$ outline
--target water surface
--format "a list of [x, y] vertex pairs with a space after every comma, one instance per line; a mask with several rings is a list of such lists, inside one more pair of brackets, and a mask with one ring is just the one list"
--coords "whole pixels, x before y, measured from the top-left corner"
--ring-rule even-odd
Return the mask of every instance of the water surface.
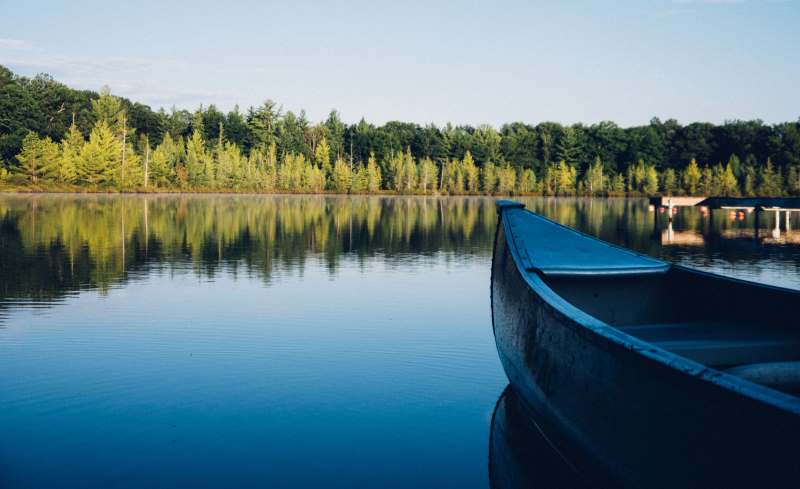
[[[507, 384], [491, 336], [489, 284], [491, 249], [496, 217], [491, 198], [267, 196], [118, 196], [0, 195], [0, 483], [1, 487], [249, 487], [487, 487], [492, 414]], [[697, 209], [681, 209], [671, 224], [639, 200], [565, 199], [524, 199], [529, 207], [590, 234], [655, 256], [743, 278], [800, 288], [800, 247], [795, 245], [796, 217], [781, 221], [777, 235], [769, 215], [762, 218], [756, 234], [752, 215], [716, 213], [711, 221]], [[492, 450], [502, 460], [503, 443], [493, 443]]]

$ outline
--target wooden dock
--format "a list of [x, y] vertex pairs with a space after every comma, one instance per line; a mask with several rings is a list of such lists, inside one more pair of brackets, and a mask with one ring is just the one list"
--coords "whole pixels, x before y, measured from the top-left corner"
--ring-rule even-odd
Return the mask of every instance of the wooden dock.
[[699, 202], [695, 205], [707, 207], [709, 209], [758, 210], [781, 211], [796, 211], [800, 210], [800, 197], [710, 197]]
[[[667, 217], [670, 224], [677, 207], [684, 207], [695, 206], [700, 208], [704, 216], [708, 217], [711, 222], [714, 218], [714, 210], [722, 210], [755, 212], [754, 229], [756, 238], [758, 238], [761, 224], [761, 213], [766, 212], [774, 212], [774, 228], [771, 234], [775, 240], [780, 239], [781, 229], [781, 211], [785, 216], [785, 228], [788, 234], [790, 230], [790, 219], [791, 213], [800, 211], [800, 197], [675, 197], [662, 196], [649, 198], [651, 211], [668, 208]], [[674, 236], [667, 235], [667, 242], [674, 242]], [[655, 213], [655, 225], [658, 225], [658, 216], [660, 211]]]
[[651, 197], [649, 200], [650, 205], [657, 207], [688, 207], [697, 205], [701, 201], [707, 200], [707, 197], [697, 197], [675, 196], [660, 196], [656, 197]]

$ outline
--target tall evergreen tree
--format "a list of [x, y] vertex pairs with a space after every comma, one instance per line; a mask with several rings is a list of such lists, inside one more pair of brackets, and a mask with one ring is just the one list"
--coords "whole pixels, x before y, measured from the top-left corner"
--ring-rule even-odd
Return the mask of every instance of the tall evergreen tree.
[[75, 183], [79, 180], [81, 161], [81, 150], [85, 143], [83, 135], [78, 129], [74, 122], [69, 128], [61, 144], [61, 163], [59, 167], [59, 180], [64, 183]]
[[367, 171], [367, 191], [372, 192], [377, 192], [380, 190], [382, 177], [380, 168], [377, 164], [375, 154], [370, 152], [366, 169]]
[[112, 184], [115, 179], [115, 174], [121, 163], [121, 143], [105, 121], [101, 120], [95, 126], [91, 132], [88, 142], [81, 148], [79, 171], [79, 181], [94, 186], [102, 186]]
[[29, 132], [22, 141], [22, 151], [16, 156], [17, 162], [16, 173], [32, 184], [36, 184], [44, 181], [57, 179], [58, 174], [58, 163], [60, 156], [59, 146], [48, 137], [41, 139], [34, 132]]
[[201, 134], [200, 130], [195, 130], [187, 143], [186, 154], [186, 167], [188, 175], [188, 182], [190, 186], [199, 187], [212, 184], [213, 182], [209, 177], [209, 166], [211, 168], [212, 158], [205, 148], [205, 142]]
[[693, 158], [683, 173], [683, 181], [684, 189], [688, 195], [692, 196], [697, 195], [700, 185], [702, 174], [694, 158]]

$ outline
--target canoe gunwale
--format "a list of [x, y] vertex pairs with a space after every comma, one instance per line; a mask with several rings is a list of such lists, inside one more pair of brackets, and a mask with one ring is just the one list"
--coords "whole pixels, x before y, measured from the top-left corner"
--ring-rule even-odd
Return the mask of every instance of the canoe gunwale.
[[[524, 282], [533, 294], [537, 295], [555, 314], [589, 332], [594, 340], [629, 352], [683, 375], [687, 375], [796, 415], [800, 415], [800, 398], [757, 384], [723, 372], [670, 352], [626, 333], [594, 317], [568, 302], [547, 285], [538, 269], [526, 266], [526, 260], [521, 257], [517, 244], [513, 228], [504, 216], [505, 212], [532, 212], [524, 209], [524, 205], [507, 201], [497, 201], [498, 225], [495, 237], [495, 247], [501, 225], [504, 233], [506, 245], [517, 269]], [[713, 279], [734, 282], [784, 292], [788, 289], [731, 278], [670, 263], [670, 269], [697, 274]], [[595, 276], [610, 276], [606, 274], [583, 273], [569, 275]], [[580, 233], [588, 239], [597, 239], [591, 236]]]

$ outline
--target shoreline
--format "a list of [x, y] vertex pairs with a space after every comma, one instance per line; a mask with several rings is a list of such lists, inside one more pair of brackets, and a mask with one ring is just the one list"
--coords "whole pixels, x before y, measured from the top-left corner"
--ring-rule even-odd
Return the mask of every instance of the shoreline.
[[[536, 193], [492, 194], [480, 193], [459, 193], [453, 194], [436, 192], [432, 193], [407, 193], [388, 190], [379, 192], [345, 193], [332, 191], [312, 192], [272, 191], [217, 189], [194, 189], [190, 190], [170, 189], [138, 189], [130, 190], [102, 189], [36, 188], [6, 187], [0, 186], [0, 194], [13, 195], [53, 195], [57, 194], [70, 195], [266, 195], [327, 196], [424, 197], [478, 197], [511, 198], [543, 197], [552, 198], [606, 198], [645, 199], [653, 197], [658, 197], [662, 195], [644, 195], [610, 194], [599, 195], [577, 194], [551, 195]], [[683, 195], [679, 197], [690, 197]]]

